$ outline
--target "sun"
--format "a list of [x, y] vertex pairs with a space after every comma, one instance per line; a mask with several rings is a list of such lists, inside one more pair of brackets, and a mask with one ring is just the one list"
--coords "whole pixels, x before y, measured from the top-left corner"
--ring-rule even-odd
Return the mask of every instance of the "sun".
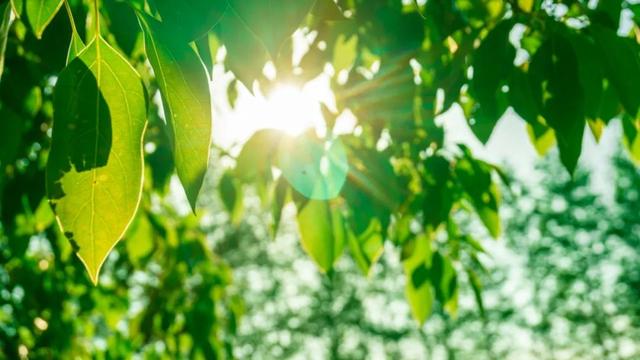
[[[234, 108], [224, 109], [224, 102], [214, 103], [214, 109], [218, 109], [214, 117], [214, 141], [219, 145], [226, 148], [243, 143], [258, 130], [267, 128], [279, 130], [293, 136], [298, 135], [310, 129], [315, 129], [320, 135], [326, 130], [321, 108], [322, 102], [330, 107], [335, 101], [328, 81], [311, 81], [301, 87], [285, 83], [279, 84], [266, 94], [257, 91], [253, 94], [241, 85], [238, 90], [238, 98]], [[227, 90], [221, 89], [219, 93]]]

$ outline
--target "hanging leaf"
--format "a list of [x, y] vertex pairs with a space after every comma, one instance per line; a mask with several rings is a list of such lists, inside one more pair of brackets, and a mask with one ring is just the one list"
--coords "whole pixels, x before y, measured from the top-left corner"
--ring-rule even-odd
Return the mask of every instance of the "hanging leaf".
[[11, 8], [8, 3], [3, 3], [5, 4], [0, 4], [0, 81], [2, 78], [2, 74], [4, 69], [4, 65], [5, 53], [9, 32], [12, 22], [11, 12], [12, 12]]
[[123, 236], [136, 212], [141, 197], [143, 169], [142, 144], [143, 133], [146, 125], [146, 107], [144, 90], [139, 76], [126, 60], [101, 38], [97, 37], [88, 46], [60, 75], [55, 88], [54, 109], [54, 124], [51, 149], [47, 166], [47, 189], [50, 201], [63, 232], [72, 243], [75, 251], [85, 266], [93, 283], [97, 283], [99, 271], [109, 252]]
[[161, 94], [177, 172], [192, 208], [195, 212], [197, 198], [203, 183], [205, 174], [208, 166], [212, 127], [212, 114], [209, 84], [207, 73], [195, 52], [188, 44], [176, 40], [161, 23], [139, 12], [139, 17], [144, 29], [146, 52], [157, 79]]
[[370, 224], [369, 228], [363, 233], [359, 235], [354, 234], [350, 229], [348, 232], [348, 236], [350, 251], [356, 263], [365, 276], [369, 276], [373, 267], [382, 255], [384, 250], [384, 238], [382, 232], [382, 227], [378, 219], [373, 219]]
[[247, 183], [255, 181], [266, 177], [271, 178], [271, 173], [277, 153], [280, 141], [287, 136], [278, 130], [268, 129], [263, 129], [255, 132], [249, 140], [247, 140], [237, 158], [237, 164], [235, 170], [235, 176]]
[[273, 60], [277, 59], [279, 51], [283, 44], [294, 32], [301, 24], [305, 17], [311, 10], [315, 2], [314, 0], [276, 0], [272, 1], [256, 0], [228, 0], [231, 7], [251, 33], [255, 35], [263, 45], [270, 55]]
[[287, 197], [289, 193], [289, 186], [285, 178], [282, 175], [278, 180], [275, 185], [274, 192], [271, 204], [271, 213], [272, 217], [271, 234], [274, 239], [277, 234], [280, 223], [284, 206], [287, 200]]
[[426, 320], [431, 315], [434, 299], [434, 290], [429, 275], [429, 269], [431, 266], [432, 250], [431, 245], [431, 239], [426, 234], [422, 234], [411, 241], [414, 247], [410, 256], [406, 258], [403, 264], [405, 275], [405, 295], [409, 304], [413, 318], [422, 326]]
[[507, 108], [506, 94], [502, 91], [502, 87], [506, 84], [512, 69], [516, 51], [509, 41], [509, 35], [514, 23], [506, 19], [496, 26], [487, 36], [473, 55], [473, 77], [470, 87], [471, 96], [477, 101], [473, 114], [474, 124], [470, 127], [481, 142], [487, 142], [496, 124]]
[[[225, 66], [232, 71], [237, 79], [244, 84], [249, 91], [253, 91], [253, 84], [255, 80], [261, 77], [263, 69], [269, 57], [267, 52], [261, 43], [247, 27], [234, 11], [227, 11], [220, 22], [219, 27], [220, 37], [227, 51], [227, 55], [225, 61]], [[251, 53], [251, 57], [246, 55]]]
[[613, 30], [597, 25], [591, 26], [593, 36], [599, 48], [599, 52], [604, 60], [606, 75], [616, 92], [627, 113], [632, 117], [636, 117], [640, 109], [640, 97], [637, 96], [640, 92], [640, 59], [638, 45], [631, 40], [619, 37]]
[[326, 200], [337, 197], [345, 183], [349, 167], [344, 146], [339, 137], [329, 141], [317, 138], [315, 131], [311, 130], [294, 139], [282, 143], [279, 151], [278, 164], [289, 184], [297, 191], [309, 199]]
[[543, 44], [533, 57], [530, 68], [534, 96], [542, 106], [542, 116], [546, 120], [546, 124], [554, 130], [560, 154], [561, 161], [569, 173], [573, 174], [581, 152], [583, 135], [585, 126], [584, 93], [582, 88], [578, 71], [578, 60], [575, 52], [571, 44], [560, 30], [556, 30]]
[[32, 30], [37, 38], [41, 39], [44, 31], [49, 24], [51, 22], [63, 3], [63, 0], [30, 0], [26, 2], [26, 13]]
[[498, 187], [492, 179], [492, 167], [484, 162], [473, 158], [469, 149], [462, 145], [460, 146], [464, 154], [456, 163], [455, 171], [456, 177], [483, 223], [491, 235], [495, 238], [500, 237], [501, 228], [499, 214], [499, 209], [500, 195]]
[[231, 172], [225, 172], [220, 181], [219, 186], [220, 197], [228, 213], [230, 214], [231, 222], [236, 225], [240, 223], [244, 211], [242, 186], [233, 175]]
[[163, 22], [166, 27], [172, 29], [172, 35], [175, 40], [179, 40], [186, 43], [197, 39], [203, 36], [219, 22], [225, 12], [227, 5], [227, 0], [154, 0]]
[[300, 232], [302, 246], [308, 254], [323, 272], [329, 272], [344, 250], [345, 240], [345, 232], [343, 218], [337, 206], [329, 201], [311, 200], [298, 199], [297, 203], [298, 211], [297, 219]]

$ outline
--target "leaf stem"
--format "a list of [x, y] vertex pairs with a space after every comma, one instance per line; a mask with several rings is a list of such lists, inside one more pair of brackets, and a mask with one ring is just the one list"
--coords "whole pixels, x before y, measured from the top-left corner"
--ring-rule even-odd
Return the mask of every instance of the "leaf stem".
[[94, 0], [94, 6], [95, 26], [95, 36], [98, 37], [100, 36], [100, 21], [99, 4], [99, 0]]
[[72, 11], [68, 2], [68, 0], [65, 0], [64, 2], [65, 8], [67, 12], [70, 23], [72, 30], [73, 33], [78, 34], [73, 15]]

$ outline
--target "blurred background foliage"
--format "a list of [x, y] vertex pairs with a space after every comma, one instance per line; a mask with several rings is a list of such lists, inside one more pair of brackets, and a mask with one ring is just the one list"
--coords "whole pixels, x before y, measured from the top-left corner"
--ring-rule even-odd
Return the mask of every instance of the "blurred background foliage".
[[[94, 36], [96, 20], [91, 1], [52, 2], [50, 24], [34, 22], [32, 0], [0, 0], [0, 215], [0, 358], [126, 358], [134, 356], [156, 358], [308, 358], [426, 357], [547, 358], [633, 358], [638, 356], [638, 205], [639, 174], [633, 164], [640, 156], [638, 110], [640, 106], [639, 6], [635, 1], [522, 0], [450, 1], [349, 0], [283, 1], [280, 7], [267, 8], [259, 1], [217, 1], [205, 12], [188, 12], [180, 1], [102, 0], [99, 12], [102, 36], [140, 73], [148, 96], [148, 128], [144, 136], [145, 179], [141, 205], [125, 238], [109, 256], [97, 287], [92, 285], [68, 240], [61, 234], [45, 195], [45, 168], [51, 145], [56, 80], [67, 62], [72, 35], [68, 14], [74, 18], [78, 37], [86, 42]], [[210, 74], [217, 65], [234, 74], [226, 95], [233, 107], [240, 86], [256, 94], [267, 94], [280, 83], [301, 85], [320, 76], [328, 76], [336, 103], [323, 105], [324, 135], [308, 131], [296, 137], [274, 130], [262, 130], [236, 149], [216, 149], [195, 216], [182, 206], [184, 197], [173, 173], [176, 165], [159, 94], [159, 86], [145, 50], [143, 34], [133, 8], [156, 18], [195, 52]], [[543, 155], [557, 143], [560, 160], [544, 161], [537, 184], [524, 183], [476, 156], [465, 146], [445, 147], [445, 132], [437, 117], [453, 107], [461, 108], [476, 138], [486, 143], [499, 119], [511, 107], [525, 121], [533, 145]], [[609, 122], [621, 123], [626, 154], [617, 156], [614, 200], [603, 199], [589, 188], [588, 174], [576, 168], [586, 128], [598, 139]], [[348, 112], [357, 120], [351, 133], [334, 133], [336, 122]], [[290, 37], [294, 32], [304, 39], [302, 52]]]

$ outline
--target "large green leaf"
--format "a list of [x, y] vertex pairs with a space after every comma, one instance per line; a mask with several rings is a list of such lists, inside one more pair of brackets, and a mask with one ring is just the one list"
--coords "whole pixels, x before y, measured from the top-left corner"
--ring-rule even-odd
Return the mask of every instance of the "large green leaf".
[[141, 14], [140, 18], [145, 30], [145, 45], [148, 58], [154, 70], [162, 96], [166, 119], [173, 148], [173, 152], [177, 173], [181, 181], [192, 209], [195, 209], [197, 198], [202, 185], [209, 161], [209, 150], [211, 142], [212, 118], [210, 92], [207, 72], [194, 51], [189, 45], [172, 37], [168, 29], [151, 17]]
[[279, 152], [278, 164], [289, 184], [300, 193], [309, 199], [326, 200], [337, 197], [345, 183], [349, 167], [345, 148], [339, 137], [328, 141], [318, 138], [313, 130], [282, 143]]
[[305, 17], [310, 11], [314, 5], [315, 0], [228, 0], [231, 7], [245, 25], [261, 42], [274, 60], [276, 59], [281, 47], [287, 38], [291, 36], [296, 29], [300, 26]]
[[142, 142], [146, 121], [145, 93], [139, 76], [126, 60], [119, 54], [101, 37], [97, 37], [87, 47], [59, 76], [55, 90], [52, 144], [47, 166], [47, 191], [62, 230], [72, 243], [76, 252], [85, 266], [92, 281], [97, 284], [99, 271], [109, 252], [123, 236], [136, 212], [141, 197], [143, 170]]
[[224, 44], [227, 51], [227, 55], [225, 61], [225, 65], [229, 70], [233, 72], [237, 79], [241, 82], [251, 91], [253, 91], [253, 82], [261, 76], [264, 67], [269, 58], [269, 56], [266, 50], [259, 40], [244, 24], [242, 19], [237, 15], [235, 11], [227, 11], [220, 22], [219, 27], [220, 38]]
[[637, 116], [640, 109], [640, 98], [638, 95], [640, 92], [640, 65], [639, 46], [631, 40], [619, 37], [613, 30], [597, 25], [593, 25], [591, 29], [604, 61], [606, 75], [616, 91], [627, 113], [633, 117]]
[[343, 218], [336, 204], [328, 201], [314, 200], [305, 201], [298, 202], [298, 211], [297, 220], [301, 236], [302, 247], [319, 267], [322, 271], [326, 272], [330, 271], [337, 260], [343, 252], [346, 241], [346, 237]]
[[167, 27], [172, 29], [172, 35], [177, 38], [185, 42], [189, 42], [200, 38], [216, 25], [223, 15], [227, 7], [227, 0], [182, 0], [178, 1], [172, 0], [154, 0], [163, 22]]
[[9, 3], [0, 4], [0, 80], [1, 80], [4, 67], [4, 62], [6, 46], [10, 27], [12, 22], [12, 18], [11, 15], [12, 11]]
[[481, 142], [486, 143], [499, 119], [503, 114], [507, 107], [506, 95], [502, 90], [508, 79], [512, 69], [516, 51], [509, 41], [509, 34], [514, 24], [509, 20], [505, 20], [495, 27], [487, 36], [473, 55], [473, 78], [470, 89], [472, 95], [477, 102], [473, 115], [475, 122], [471, 128]]
[[532, 78], [533, 93], [538, 102], [542, 104], [542, 113], [547, 125], [553, 129], [556, 137], [562, 163], [570, 174], [574, 172], [581, 152], [583, 135], [585, 126], [584, 93], [579, 75], [578, 60], [574, 49], [571, 43], [561, 31], [556, 30], [542, 45], [534, 56], [529, 70]]
[[378, 219], [374, 219], [370, 224], [369, 228], [363, 233], [359, 235], [355, 234], [349, 229], [347, 234], [351, 253], [353, 258], [360, 269], [365, 275], [369, 276], [373, 267], [377, 262], [383, 253], [384, 249], [384, 238], [382, 234], [380, 222]]
[[51, 22], [63, 3], [63, 0], [27, 0], [25, 9], [28, 19], [35, 36], [39, 39], [41, 38], [44, 31], [49, 24]]

